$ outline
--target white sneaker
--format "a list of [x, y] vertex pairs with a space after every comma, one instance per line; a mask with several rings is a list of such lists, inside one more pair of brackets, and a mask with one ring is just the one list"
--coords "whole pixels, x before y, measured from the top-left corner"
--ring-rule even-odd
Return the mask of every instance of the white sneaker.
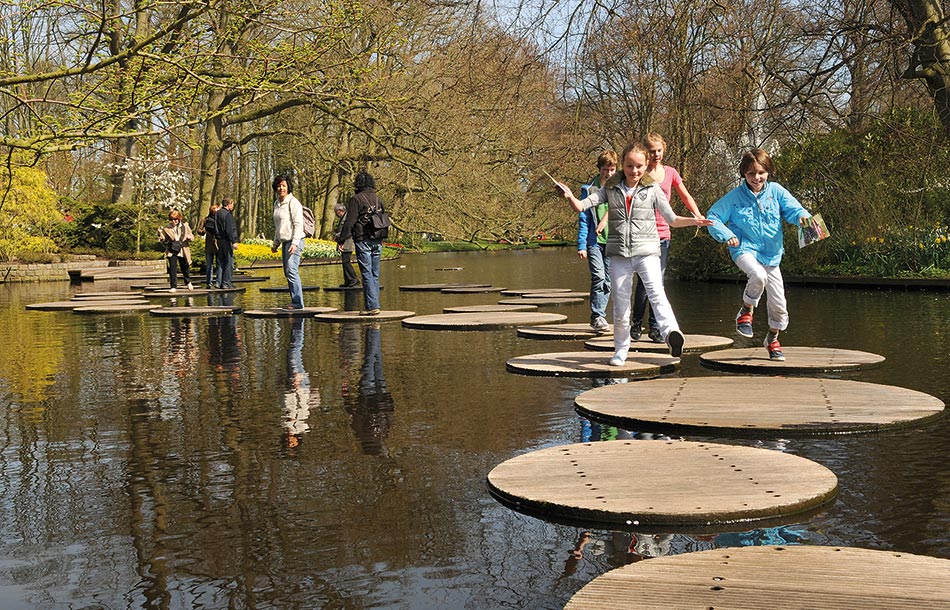
[[609, 363], [610, 366], [620, 366], [624, 365], [627, 357], [627, 353], [618, 350], [610, 360]]
[[187, 289], [190, 290], [194, 290], [194, 288], [193, 284], [189, 282], [187, 285]]
[[608, 323], [605, 318], [601, 316], [596, 318], [591, 325], [592, 329], [598, 332], [604, 332], [609, 331], [610, 327]]
[[176, 293], [177, 291], [177, 289], [175, 288], [170, 288], [169, 291], [171, 293]]

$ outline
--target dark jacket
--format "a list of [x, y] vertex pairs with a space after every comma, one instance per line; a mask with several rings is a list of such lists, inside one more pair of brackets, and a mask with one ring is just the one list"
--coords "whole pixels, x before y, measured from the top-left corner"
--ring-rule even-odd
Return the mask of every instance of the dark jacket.
[[364, 189], [355, 194], [349, 201], [347, 205], [347, 211], [343, 225], [337, 238], [337, 243], [342, 244], [350, 237], [356, 242], [361, 242], [369, 239], [364, 235], [366, 227], [370, 222], [371, 213], [376, 210], [384, 210], [384, 205], [382, 201], [377, 195], [374, 189]]
[[221, 207], [215, 214], [215, 236], [218, 241], [227, 241], [233, 244], [239, 241], [239, 236], [233, 214], [227, 208]]

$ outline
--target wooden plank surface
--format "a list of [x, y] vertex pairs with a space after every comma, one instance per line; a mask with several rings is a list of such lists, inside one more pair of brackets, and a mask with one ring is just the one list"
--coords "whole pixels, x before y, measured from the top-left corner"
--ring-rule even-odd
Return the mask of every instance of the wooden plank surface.
[[523, 305], [509, 305], [488, 304], [484, 305], [451, 306], [443, 308], [443, 313], [472, 313], [495, 312], [530, 311], [535, 311], [539, 308], [534, 305], [527, 304]]
[[551, 324], [565, 320], [566, 316], [558, 314], [534, 312], [480, 312], [472, 313], [433, 314], [413, 317], [403, 320], [402, 325], [408, 328], [432, 330], [491, 330], [535, 324]]
[[783, 377], [697, 377], [645, 381], [641, 383], [611, 385], [583, 392], [575, 398], [575, 407], [581, 415], [630, 429], [645, 428], [709, 434], [753, 434], [780, 433], [784, 436], [868, 432], [914, 425], [941, 415], [946, 405], [938, 398], [905, 388], [854, 381], [817, 378]]
[[317, 320], [327, 322], [335, 322], [344, 323], [361, 322], [370, 323], [375, 322], [400, 320], [414, 316], [416, 312], [401, 310], [387, 310], [383, 309], [378, 315], [372, 316], [362, 316], [359, 311], [337, 311], [319, 314], [313, 317]]
[[745, 348], [735, 348], [705, 353], [700, 356], [700, 363], [711, 368], [735, 372], [777, 374], [848, 371], [877, 366], [885, 361], [883, 356], [861, 351], [833, 348], [793, 346], [782, 346], [786, 361], [771, 361], [765, 347]]
[[302, 317], [313, 317], [319, 314], [327, 313], [337, 311], [338, 308], [330, 307], [305, 307], [302, 309], [297, 309], [291, 310], [280, 308], [257, 309], [247, 310], [243, 312], [245, 316], [253, 318], [279, 318]]
[[[572, 324], [566, 324], [544, 325], [521, 328], [517, 329], [517, 334], [519, 337], [545, 340], [573, 340], [591, 338], [604, 334], [592, 329], [590, 325], [585, 323], [576, 323]], [[610, 330], [605, 332], [609, 336]]]
[[513, 358], [506, 362], [506, 370], [513, 373], [535, 376], [581, 377], [587, 378], [630, 377], [656, 377], [663, 373], [674, 372], [680, 363], [680, 359], [662, 355], [641, 353], [631, 353], [624, 364], [620, 366], [612, 366], [608, 364], [610, 357], [604, 354], [588, 351], [579, 352], [556, 352], [526, 355]]
[[791, 610], [950, 610], [950, 560], [898, 552], [844, 547], [808, 546], [761, 546], [756, 547], [724, 548], [649, 559], [609, 571], [580, 589], [565, 606], [565, 610], [668, 610], [672, 608], [706, 609]]
[[232, 315], [241, 313], [242, 308], [233, 306], [183, 306], [179, 307], [167, 307], [153, 308], [149, 311], [150, 315], [161, 317], [188, 317], [211, 316]]
[[446, 287], [441, 289], [440, 292], [448, 294], [474, 294], [500, 292], [506, 288], [488, 285], [490, 286], [462, 286]]
[[488, 475], [488, 484], [493, 495], [506, 505], [519, 511], [559, 520], [578, 520], [587, 522], [649, 528], [672, 528], [722, 526], [741, 521], [746, 529], [753, 529], [755, 520], [786, 518], [790, 523], [801, 513], [826, 505], [837, 495], [837, 478], [828, 468], [804, 458], [774, 450], [723, 444], [674, 441], [619, 440], [566, 445], [533, 451], [513, 458], [495, 467]]
[[[725, 337], [706, 335], [686, 334], [683, 349], [684, 353], [695, 353], [724, 348], [733, 344], [733, 340]], [[667, 353], [670, 348], [664, 343], [655, 343], [644, 333], [639, 340], [631, 341], [630, 349], [634, 351], [657, 352]], [[585, 348], [597, 351], [614, 351], [613, 338], [612, 334], [607, 334], [585, 341]]]
[[509, 289], [503, 290], [501, 294], [508, 296], [519, 296], [530, 295], [536, 293], [544, 294], [555, 293], [563, 293], [572, 292], [572, 289], [568, 288], [526, 288], [522, 289]]
[[114, 305], [91, 304], [78, 306], [71, 311], [77, 314], [119, 314], [141, 312], [148, 311], [154, 308], [154, 304], [148, 303], [147, 301], [139, 304], [121, 305]]
[[555, 306], [569, 304], [583, 303], [585, 299], [573, 297], [552, 297], [532, 298], [528, 295], [527, 297], [504, 299], [497, 302], [500, 304], [530, 304], [542, 306]]

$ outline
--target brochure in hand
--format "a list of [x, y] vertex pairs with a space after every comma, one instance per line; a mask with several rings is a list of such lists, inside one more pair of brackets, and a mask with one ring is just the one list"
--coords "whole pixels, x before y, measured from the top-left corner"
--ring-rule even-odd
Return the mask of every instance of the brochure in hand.
[[807, 227], [799, 225], [798, 232], [798, 239], [799, 247], [803, 248], [808, 245], [831, 236], [821, 214], [815, 214], [809, 219]]

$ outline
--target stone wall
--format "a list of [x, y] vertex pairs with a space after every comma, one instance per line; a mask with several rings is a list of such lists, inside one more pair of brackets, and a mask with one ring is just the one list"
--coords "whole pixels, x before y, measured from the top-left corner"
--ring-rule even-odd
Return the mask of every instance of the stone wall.
[[0, 283], [15, 282], [62, 281], [70, 281], [72, 275], [76, 278], [84, 270], [99, 269], [129, 266], [155, 268], [161, 270], [165, 269], [164, 260], [137, 260], [119, 261], [91, 257], [78, 260], [72, 260], [68, 262], [52, 263], [19, 264], [15, 263], [0, 264]]

